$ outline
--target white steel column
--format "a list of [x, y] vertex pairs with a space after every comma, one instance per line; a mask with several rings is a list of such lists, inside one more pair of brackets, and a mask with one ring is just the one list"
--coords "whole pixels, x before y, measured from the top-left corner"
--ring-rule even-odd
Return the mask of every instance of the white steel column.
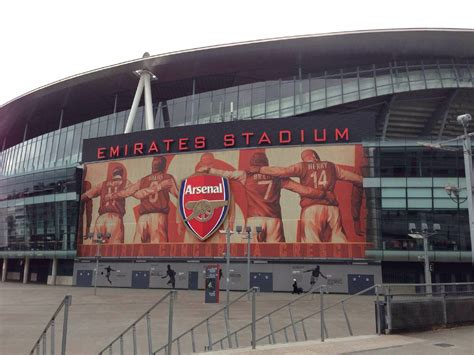
[[124, 133], [130, 133], [132, 130], [133, 124], [136, 114], [141, 97], [143, 92], [145, 76], [141, 75], [140, 78], [134, 98], [126, 124], [126, 125]]
[[28, 283], [29, 269], [30, 262], [30, 258], [29, 257], [25, 257], [24, 262], [23, 283], [24, 284]]
[[6, 281], [7, 277], [7, 276], [8, 258], [4, 257], [3, 259], [2, 270], [2, 274], [1, 281], [4, 282]]
[[52, 285], [56, 285], [57, 271], [58, 261], [57, 257], [54, 257], [52, 260], [52, 272], [51, 283]]
[[151, 75], [148, 71], [144, 71], [141, 73], [141, 77], [144, 77], [145, 99], [145, 112], [146, 126], [146, 130], [149, 130], [154, 129], [154, 122], [152, 102], [151, 83]]
[[470, 231], [471, 251], [471, 261], [474, 265], [474, 212], [473, 199], [472, 176], [472, 158], [471, 141], [471, 137], [468, 135], [466, 126], [464, 126], [463, 148], [465, 171], [466, 187], [468, 207], [468, 211]]

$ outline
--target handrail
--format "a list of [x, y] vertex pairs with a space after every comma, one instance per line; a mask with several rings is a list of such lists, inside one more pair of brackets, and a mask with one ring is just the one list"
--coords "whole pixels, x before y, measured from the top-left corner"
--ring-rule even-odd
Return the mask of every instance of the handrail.
[[[68, 318], [68, 308], [71, 304], [72, 296], [70, 295], [66, 295], [56, 310], [53, 315], [47, 323], [39, 338], [38, 338], [29, 354], [33, 355], [35, 350], [38, 352], [41, 341], [45, 342], [46, 338], [46, 334], [49, 328], [52, 327], [51, 340], [51, 353], [55, 354], [54, 353], [54, 327], [56, 318], [64, 306], [63, 331], [62, 337], [61, 350], [61, 355], [66, 355], [67, 326]], [[47, 344], [43, 343], [43, 353], [45, 354]]]
[[167, 293], [162, 297], [155, 303], [136, 320], [112, 341], [99, 352], [99, 355], [103, 354], [106, 350], [112, 348], [113, 344], [120, 340], [125, 334], [136, 326], [138, 322], [139, 322], [143, 319], [148, 316], [151, 311], [152, 311], [160, 304], [169, 297], [173, 297], [173, 295], [176, 291], [172, 290]]
[[[258, 289], [258, 287], [252, 287], [252, 288], [248, 290], [244, 293], [235, 299], [227, 305], [219, 309], [203, 320], [199, 322], [186, 331], [182, 333], [171, 341], [174, 343], [186, 335], [193, 332], [196, 328], [204, 324], [210, 320], [212, 318], [223, 311], [226, 312], [228, 308], [229, 307], [246, 296], [251, 293], [256, 289]], [[166, 344], [161, 347], [152, 353], [154, 355], [167, 348], [169, 344]]]
[[[256, 319], [255, 322], [258, 322], [285, 308], [290, 306], [310, 294], [314, 294], [314, 291], [321, 289], [322, 285], [321, 285], [316, 288], [313, 286], [311, 289], [300, 296], [291, 301]], [[251, 326], [252, 324], [253, 323], [249, 323], [230, 333], [230, 336], [234, 336], [241, 331]], [[211, 344], [214, 345], [218, 344], [229, 336], [225, 336]]]
[[466, 285], [474, 285], [474, 282], [457, 282], [453, 283], [409, 283], [411, 284], [405, 283], [392, 283], [382, 284], [378, 286], [385, 288], [386, 287], [403, 287], [424, 286], [440, 286], [447, 285], [451, 286]]
[[[300, 319], [293, 322], [293, 324], [297, 324], [303, 322], [303, 321], [316, 315], [321, 313], [321, 311], [325, 311], [328, 309], [332, 308], [349, 300], [357, 296], [359, 296], [363, 294], [379, 287], [382, 285], [376, 284], [355, 294], [349, 296], [339, 301], [321, 309]], [[274, 331], [273, 333], [277, 333], [286, 329], [292, 326], [292, 324], [290, 324], [285, 326]], [[268, 334], [266, 334], [266, 335], [257, 339], [257, 342], [269, 337], [272, 333]]]

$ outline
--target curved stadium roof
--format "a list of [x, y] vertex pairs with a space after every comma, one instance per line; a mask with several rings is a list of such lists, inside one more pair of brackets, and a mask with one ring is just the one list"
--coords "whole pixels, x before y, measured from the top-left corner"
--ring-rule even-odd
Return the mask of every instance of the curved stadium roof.
[[114, 98], [118, 93], [118, 111], [130, 108], [138, 80], [133, 71], [146, 68], [157, 76], [158, 80], [153, 82], [153, 97], [162, 100], [190, 95], [192, 89], [191, 78], [196, 78], [196, 93], [249, 83], [296, 75], [300, 66], [307, 73], [314, 73], [397, 61], [424, 60], [451, 60], [474, 63], [474, 30], [462, 29], [396, 29], [335, 33], [281, 38], [200, 48], [152, 56], [117, 64], [69, 77], [34, 90], [14, 99], [0, 107], [0, 142], [7, 136], [7, 147], [22, 141], [25, 125], [28, 121], [28, 139], [56, 129], [61, 109], [65, 109], [63, 127], [113, 112]]

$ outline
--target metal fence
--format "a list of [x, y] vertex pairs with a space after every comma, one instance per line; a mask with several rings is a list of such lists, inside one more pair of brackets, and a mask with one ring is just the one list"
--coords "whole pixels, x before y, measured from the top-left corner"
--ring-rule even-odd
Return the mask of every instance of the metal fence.
[[[166, 300], [169, 300], [168, 317], [168, 325], [167, 330], [168, 336], [167, 349], [169, 349], [168, 354], [172, 353], [173, 316], [174, 302], [177, 297], [177, 291], [173, 290], [166, 294], [153, 305], [141, 316], [99, 352], [99, 355], [104, 354], [107, 350], [109, 355], [113, 355], [115, 347], [118, 347], [119, 354], [121, 355], [133, 353], [134, 355], [147, 353], [149, 354], [153, 354], [153, 335], [151, 317], [151, 312]], [[137, 336], [137, 328], [140, 322], [145, 319], [146, 337], [146, 345], [144, 346], [147, 350], [146, 351], [140, 350], [144, 347], [139, 344], [142, 337]], [[131, 332], [131, 349], [126, 348], [126, 338]]]
[[[235, 299], [227, 305], [214, 312], [210, 316], [199, 322], [186, 331], [182, 333], [169, 343], [164, 345], [152, 353], [153, 355], [162, 353], [170, 355], [172, 346], [176, 345], [177, 354], [188, 353], [193, 353], [200, 349], [207, 351], [214, 350], [216, 344], [213, 340], [212, 324], [223, 320], [224, 329], [226, 336], [220, 340], [221, 349], [225, 340], [230, 348], [234, 347], [238, 348], [240, 344], [237, 336], [231, 337], [231, 330], [229, 320], [229, 315], [233, 305], [240, 301], [245, 299], [249, 294], [251, 297], [251, 306], [250, 313], [252, 321], [250, 343], [245, 345], [251, 345], [254, 350], [256, 346], [256, 330], [255, 326], [256, 312], [256, 295], [259, 290], [258, 287], [253, 287]], [[199, 340], [205, 339], [204, 343]]]
[[[284, 343], [319, 339], [324, 342], [326, 338], [389, 332], [394, 329], [400, 329], [405, 323], [427, 325], [437, 320], [444, 325], [455, 322], [460, 317], [469, 321], [469, 315], [462, 317], [463, 303], [467, 299], [474, 310], [474, 283], [446, 283], [442, 284], [377, 284], [351, 295], [333, 294], [328, 298], [330, 286], [321, 285], [271, 310], [262, 299], [257, 307], [257, 298], [258, 288], [254, 287], [240, 295], [227, 305], [222, 307], [173, 338], [173, 307], [180, 307], [175, 301], [177, 292], [173, 290], [164, 296], [102, 350], [99, 354], [113, 354], [118, 348], [120, 354], [142, 354], [155, 355], [188, 354], [203, 351], [248, 347], [254, 348], [258, 345]], [[160, 330], [151, 326], [151, 312], [167, 299], [169, 299], [168, 322], [164, 322], [164, 313], [158, 318], [162, 325]], [[153, 342], [157, 343], [166, 333], [167, 338], [158, 349], [153, 350]], [[144, 319], [145, 327], [141, 332], [136, 326]], [[128, 339], [128, 348], [123, 344]], [[138, 341], [142, 340], [142, 346], [138, 346]], [[257, 310], [264, 314], [257, 315]], [[131, 340], [127, 338], [131, 334]]]
[[66, 353], [67, 340], [68, 320], [69, 306], [71, 305], [72, 295], [66, 295], [61, 303], [49, 321], [38, 339], [35, 343], [32, 349], [29, 354], [32, 355], [34, 354], [39, 355], [39, 354], [46, 355], [48, 352], [48, 331], [49, 333], [49, 353], [53, 355], [55, 354], [56, 346], [56, 321], [60, 315], [60, 311], [64, 309], [63, 314], [63, 324], [61, 338], [61, 350], [60, 354], [65, 355]]
[[463, 283], [440, 283], [402, 284], [388, 284], [382, 285], [383, 303], [378, 304], [377, 308], [384, 312], [385, 317], [377, 317], [378, 328], [388, 333], [398, 330], [407, 330], [427, 328], [474, 321], [474, 283], [465, 282]]

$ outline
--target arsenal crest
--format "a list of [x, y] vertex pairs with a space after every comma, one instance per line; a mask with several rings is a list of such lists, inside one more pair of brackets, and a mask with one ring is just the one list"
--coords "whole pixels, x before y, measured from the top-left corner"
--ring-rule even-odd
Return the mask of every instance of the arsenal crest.
[[223, 177], [212, 175], [204, 174], [189, 177], [183, 180], [181, 184], [179, 205], [181, 216], [186, 226], [200, 241], [204, 241], [209, 237], [217, 230], [224, 220], [228, 212], [230, 195], [229, 184], [227, 179]]

